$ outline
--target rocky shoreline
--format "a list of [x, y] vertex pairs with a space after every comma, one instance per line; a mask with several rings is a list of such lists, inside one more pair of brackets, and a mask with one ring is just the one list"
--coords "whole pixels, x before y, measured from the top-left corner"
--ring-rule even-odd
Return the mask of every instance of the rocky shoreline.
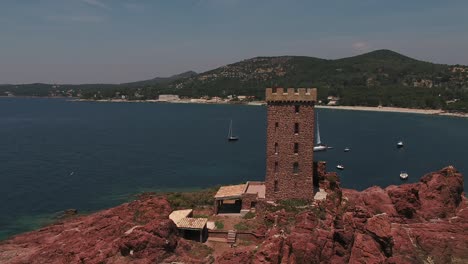
[[235, 248], [226, 248], [221, 252], [216, 252], [220, 247], [190, 241], [180, 238], [174, 223], [167, 218], [172, 209], [167, 199], [161, 196], [147, 195], [132, 202], [86, 216], [71, 217], [35, 231], [18, 235], [0, 243], [0, 263], [218, 263], [428, 263], [466, 263], [468, 259], [468, 201], [463, 192], [463, 176], [454, 168], [450, 166], [439, 171], [427, 174], [416, 183], [385, 187], [371, 187], [361, 192], [341, 188], [336, 173], [321, 172], [321, 188], [327, 192], [327, 198], [312, 206], [300, 207], [270, 206], [256, 213], [254, 218], [259, 224], [255, 232], [266, 235], [264, 239], [254, 245], [239, 245]]

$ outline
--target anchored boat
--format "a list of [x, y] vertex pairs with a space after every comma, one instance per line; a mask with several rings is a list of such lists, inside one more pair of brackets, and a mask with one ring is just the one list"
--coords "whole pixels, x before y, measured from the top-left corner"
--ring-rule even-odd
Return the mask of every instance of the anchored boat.
[[407, 172], [402, 171], [400, 174], [400, 178], [403, 180], [406, 180], [409, 176]]
[[317, 116], [317, 125], [316, 140], [316, 144], [313, 148], [314, 153], [315, 152], [322, 151], [327, 151], [325, 150], [330, 149], [333, 147], [329, 147], [326, 145], [321, 143], [320, 133], [319, 128], [319, 124], [318, 113]]
[[239, 140], [239, 137], [235, 136], [233, 136], [232, 129], [232, 120], [230, 120], [230, 123], [228, 135], [228, 141], [235, 141]]

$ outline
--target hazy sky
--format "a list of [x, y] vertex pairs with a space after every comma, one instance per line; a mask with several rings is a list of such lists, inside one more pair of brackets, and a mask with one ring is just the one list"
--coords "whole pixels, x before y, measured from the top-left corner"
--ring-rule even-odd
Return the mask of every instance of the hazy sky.
[[455, 64], [468, 64], [468, 0], [325, 0], [321, 1], [305, 0], [150, 0], [0, 0], [0, 83], [28, 83], [33, 82], [64, 83], [127, 82], [174, 74], [189, 70], [200, 72], [255, 56], [302, 55], [324, 58], [338, 58], [355, 55], [377, 49], [391, 49], [414, 58], [440, 63]]

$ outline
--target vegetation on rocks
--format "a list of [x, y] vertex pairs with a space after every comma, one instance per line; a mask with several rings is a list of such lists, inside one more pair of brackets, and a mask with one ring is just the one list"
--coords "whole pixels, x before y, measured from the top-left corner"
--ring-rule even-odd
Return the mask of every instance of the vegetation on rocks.
[[205, 189], [197, 191], [189, 192], [175, 192], [167, 193], [163, 194], [167, 199], [171, 205], [174, 209], [178, 209], [193, 208], [207, 206], [213, 206], [213, 198], [219, 188], [220, 187], [212, 187], [214, 188]]

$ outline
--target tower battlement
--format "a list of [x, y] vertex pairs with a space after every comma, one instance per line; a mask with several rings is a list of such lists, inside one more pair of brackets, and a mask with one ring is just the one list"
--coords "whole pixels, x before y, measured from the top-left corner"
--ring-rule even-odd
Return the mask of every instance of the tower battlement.
[[312, 102], [310, 101], [317, 102], [317, 88], [287, 88], [286, 91], [282, 88], [266, 88], [266, 101], [269, 102], [279, 101], [288, 102], [301, 102], [307, 101]]

